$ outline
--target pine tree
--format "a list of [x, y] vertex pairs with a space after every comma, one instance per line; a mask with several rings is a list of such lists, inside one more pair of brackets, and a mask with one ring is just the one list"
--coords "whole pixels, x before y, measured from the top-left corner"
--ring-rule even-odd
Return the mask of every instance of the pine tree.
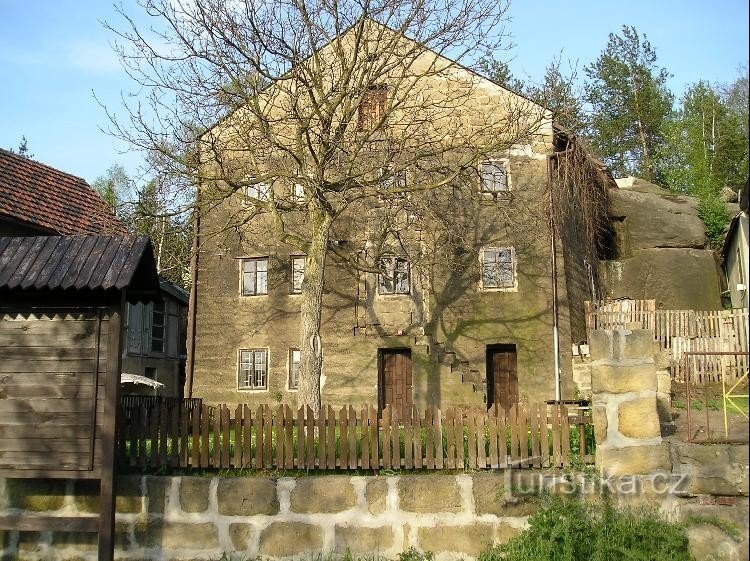
[[639, 175], [651, 181], [661, 180], [661, 170], [658, 147], [664, 141], [665, 129], [671, 115], [673, 96], [667, 88], [665, 83], [670, 74], [656, 63], [656, 53], [645, 35], [641, 36], [633, 26], [623, 26], [621, 35], [610, 34], [607, 46], [596, 61], [585, 68], [588, 81], [585, 88], [587, 101], [591, 107], [592, 115], [588, 132], [592, 145], [616, 175]]

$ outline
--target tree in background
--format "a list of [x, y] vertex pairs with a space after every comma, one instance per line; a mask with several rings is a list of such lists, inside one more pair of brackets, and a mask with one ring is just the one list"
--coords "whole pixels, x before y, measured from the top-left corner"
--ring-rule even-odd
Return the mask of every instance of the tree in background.
[[659, 147], [665, 138], [665, 128], [670, 119], [673, 97], [665, 84], [670, 73], [656, 64], [656, 54], [646, 36], [641, 36], [633, 26], [623, 26], [621, 35], [610, 34], [607, 46], [596, 61], [584, 69], [588, 78], [585, 88], [587, 101], [591, 112], [587, 135], [592, 146], [616, 176], [637, 175], [651, 181], [660, 181], [662, 176]]
[[112, 212], [121, 220], [133, 235], [144, 235], [151, 238], [154, 250], [157, 271], [162, 277], [179, 286], [187, 288], [189, 281], [189, 268], [192, 237], [191, 225], [182, 212], [171, 209], [162, 193], [158, 180], [150, 180], [138, 189], [128, 176], [124, 168], [119, 164], [115, 164], [93, 182], [92, 187], [98, 192]]
[[25, 158], [30, 159], [34, 159], [34, 154], [30, 153], [27, 138], [23, 134], [18, 147], [15, 151], [12, 147], [9, 151], [12, 153], [15, 153]]

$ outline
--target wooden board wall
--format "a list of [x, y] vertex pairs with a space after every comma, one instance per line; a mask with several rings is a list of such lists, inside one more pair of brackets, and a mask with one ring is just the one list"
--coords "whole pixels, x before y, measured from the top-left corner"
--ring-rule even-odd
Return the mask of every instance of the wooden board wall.
[[45, 313], [0, 312], [0, 470], [27, 470], [30, 476], [46, 474], [59, 476], [69, 471], [71, 477], [81, 477], [74, 472], [90, 472], [90, 477], [97, 477], [94, 467], [99, 465], [101, 456], [100, 425], [95, 427], [94, 422], [101, 423], [107, 362], [107, 315], [95, 309], [71, 312], [50, 310]]

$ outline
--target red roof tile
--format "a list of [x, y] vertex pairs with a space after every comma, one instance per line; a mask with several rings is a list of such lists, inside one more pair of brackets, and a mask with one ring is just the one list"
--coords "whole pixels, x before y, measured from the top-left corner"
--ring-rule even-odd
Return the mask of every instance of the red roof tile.
[[51, 167], [15, 154], [0, 148], [0, 217], [4, 215], [18, 221], [29, 223], [58, 234], [107, 234], [128, 235], [125, 227], [108, 208], [105, 202], [83, 179], [63, 172]]

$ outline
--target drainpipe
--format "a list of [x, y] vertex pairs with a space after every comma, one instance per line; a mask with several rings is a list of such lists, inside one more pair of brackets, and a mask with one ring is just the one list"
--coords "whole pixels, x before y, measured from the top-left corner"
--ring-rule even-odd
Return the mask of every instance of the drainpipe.
[[556, 157], [555, 153], [547, 156], [548, 171], [549, 209], [549, 219], [551, 254], [552, 282], [552, 299], [553, 333], [554, 369], [555, 391], [555, 401], [559, 403], [561, 400], [561, 384], [559, 350], [558, 303], [557, 278], [556, 243], [554, 213], [554, 207], [552, 173], [552, 158]]
[[191, 268], [191, 284], [189, 296], [189, 304], [187, 332], [187, 349], [186, 372], [186, 393], [188, 398], [192, 398], [194, 368], [195, 346], [196, 331], [195, 326], [196, 319], [197, 297], [198, 255], [200, 220], [200, 212], [196, 211], [195, 228], [192, 245]]

